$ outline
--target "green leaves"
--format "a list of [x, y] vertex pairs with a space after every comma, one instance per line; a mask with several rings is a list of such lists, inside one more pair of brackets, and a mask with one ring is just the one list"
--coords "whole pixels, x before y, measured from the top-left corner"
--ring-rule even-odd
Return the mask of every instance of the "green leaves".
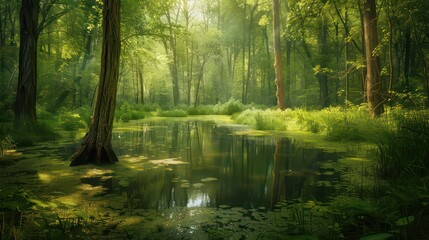
[[395, 223], [395, 225], [400, 227], [402, 226], [406, 226], [412, 223], [413, 221], [414, 223], [415, 217], [411, 215], [412, 216], [401, 217], [403, 218], [398, 219]]

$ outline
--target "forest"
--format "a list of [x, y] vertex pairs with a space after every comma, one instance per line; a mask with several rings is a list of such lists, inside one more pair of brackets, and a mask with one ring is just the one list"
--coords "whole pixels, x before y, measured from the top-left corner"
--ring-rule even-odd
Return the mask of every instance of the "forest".
[[0, 0], [0, 239], [364, 239], [429, 239], [429, 25], [429, 0], [84, 0]]

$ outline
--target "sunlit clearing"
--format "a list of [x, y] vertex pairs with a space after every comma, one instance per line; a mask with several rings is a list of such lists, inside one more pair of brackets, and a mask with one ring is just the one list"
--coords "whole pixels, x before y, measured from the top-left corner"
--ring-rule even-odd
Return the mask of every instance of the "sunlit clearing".
[[151, 163], [159, 165], [172, 165], [185, 164], [189, 164], [188, 162], [177, 160], [179, 158], [168, 158], [170, 159], [153, 160], [150, 161]]

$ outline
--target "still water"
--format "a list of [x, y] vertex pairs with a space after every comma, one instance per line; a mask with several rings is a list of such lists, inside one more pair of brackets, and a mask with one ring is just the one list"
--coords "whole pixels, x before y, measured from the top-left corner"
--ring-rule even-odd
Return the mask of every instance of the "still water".
[[[60, 142], [44, 143], [22, 149], [14, 155], [2, 160], [3, 173], [0, 177], [0, 210], [5, 209], [4, 216], [11, 224], [6, 224], [4, 232], [15, 232], [12, 219], [23, 219], [21, 234], [29, 239], [291, 239], [284, 237], [310, 233], [323, 236], [339, 233], [331, 220], [328, 206], [334, 197], [354, 191], [349, 183], [361, 179], [358, 171], [349, 169], [354, 164], [359, 168], [362, 161], [344, 152], [326, 151], [293, 138], [253, 130], [245, 126], [233, 124], [227, 117], [197, 117], [199, 118], [165, 119], [152, 118], [124, 124], [114, 129], [112, 144], [120, 161], [116, 164], [99, 166], [89, 165], [70, 167], [67, 159], [79, 148], [79, 141], [74, 132], [67, 132], [71, 137]], [[26, 210], [16, 212], [17, 208]]]
[[340, 173], [325, 166], [321, 171], [321, 165], [336, 162], [340, 154], [315, 149], [287, 137], [275, 137], [252, 131], [246, 126], [209, 121], [187, 120], [182, 121], [160, 120], [135, 123], [127, 129], [115, 131], [113, 135], [113, 145], [119, 158], [137, 159], [145, 164], [144, 171], [136, 174], [132, 177], [119, 179], [112, 177], [103, 182], [98, 179], [82, 179], [82, 183], [102, 184], [106, 193], [120, 193], [127, 197], [128, 207], [163, 210], [176, 207], [241, 207], [247, 209], [262, 208], [273, 209], [278, 202], [300, 198], [321, 201], [325, 200], [334, 189], [317, 183], [321, 181], [337, 181]]

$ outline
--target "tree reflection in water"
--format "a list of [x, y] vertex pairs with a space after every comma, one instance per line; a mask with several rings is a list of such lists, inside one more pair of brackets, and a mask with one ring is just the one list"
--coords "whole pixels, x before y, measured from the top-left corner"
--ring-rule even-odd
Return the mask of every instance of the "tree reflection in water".
[[294, 199], [300, 197], [304, 199], [323, 199], [329, 196], [325, 188], [314, 186], [317, 179], [316, 172], [321, 161], [335, 161], [339, 158], [336, 153], [327, 153], [315, 148], [310, 148], [290, 138], [245, 134], [246, 127], [235, 125], [224, 125], [201, 121], [158, 121], [141, 124], [138, 131], [127, 131], [114, 133], [122, 137], [114, 137], [118, 155], [131, 154], [135, 156], [147, 156], [147, 161], [163, 159], [176, 159], [181, 164], [170, 164], [166, 161], [140, 173], [130, 181], [129, 186], [119, 189], [126, 194], [131, 205], [136, 208], [153, 209], [162, 210], [173, 207], [217, 207], [224, 205], [231, 207], [257, 208], [262, 207], [272, 208], [280, 201]]

